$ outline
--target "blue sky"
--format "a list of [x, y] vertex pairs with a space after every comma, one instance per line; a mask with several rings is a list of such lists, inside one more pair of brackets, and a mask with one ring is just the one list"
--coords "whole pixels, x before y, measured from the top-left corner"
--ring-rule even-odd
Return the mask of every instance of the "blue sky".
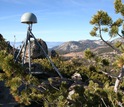
[[107, 11], [109, 15], [115, 19], [119, 16], [115, 14], [114, 7], [114, 0], [0, 0], [0, 32], [4, 37], [6, 40], [10, 41], [14, 41], [14, 34], [16, 37], [16, 41], [22, 41], [25, 39], [27, 31], [27, 25], [20, 22], [21, 16], [26, 12], [30, 12], [34, 13], [37, 17], [38, 23], [33, 25], [33, 31], [32, 31], [36, 38], [40, 38], [46, 41], [69, 41], [76, 40], [74, 41], [90, 39], [96, 39], [92, 37], [91, 37], [89, 33], [91, 30], [93, 26], [89, 24], [89, 22], [91, 18], [98, 10], [102, 10]]

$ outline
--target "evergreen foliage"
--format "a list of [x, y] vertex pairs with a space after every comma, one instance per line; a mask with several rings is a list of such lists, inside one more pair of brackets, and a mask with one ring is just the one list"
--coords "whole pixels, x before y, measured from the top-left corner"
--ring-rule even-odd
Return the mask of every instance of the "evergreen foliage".
[[[113, 90], [114, 88], [115, 79], [116, 75], [114, 76], [111, 75], [111, 69], [115, 69], [119, 70], [124, 64], [124, 54], [122, 54], [118, 57], [115, 57], [114, 60], [101, 56], [97, 53], [93, 53], [90, 49], [85, 50], [83, 58], [75, 58], [71, 60], [63, 60], [63, 58], [59, 57], [52, 58], [53, 63], [55, 64], [63, 76], [63, 79], [59, 78], [58, 76], [50, 64], [47, 59], [36, 59], [32, 61], [41, 65], [42, 73], [42, 77], [45, 74], [50, 75], [43, 78], [38, 78], [32, 74], [25, 72], [25, 68], [19, 63], [15, 63], [13, 56], [7, 50], [7, 45], [4, 38], [0, 35], [0, 70], [4, 71], [0, 73], [0, 80], [5, 82], [6, 87], [8, 87], [16, 102], [20, 104], [26, 105], [30, 105], [34, 102], [38, 102], [44, 107], [115, 107], [124, 106], [124, 101], [123, 90], [124, 84], [123, 80], [120, 84], [119, 90], [116, 94]], [[94, 26], [92, 31], [89, 33], [93, 36], [99, 37], [108, 45], [113, 49], [120, 49], [121, 52], [124, 52], [123, 44], [119, 42], [115, 44], [116, 48], [103, 39], [102, 32], [109, 33], [110, 37], [121, 36], [118, 32], [119, 28], [122, 24], [123, 20], [119, 19], [114, 22], [110, 16], [105, 12], [101, 10], [96, 13], [92, 18], [90, 22]], [[121, 13], [123, 16], [123, 5], [121, 0], [115, 0], [115, 8], [117, 13]], [[73, 73], [77, 73], [81, 75], [81, 78], [76, 77], [72, 79]]]
[[[45, 107], [73, 107], [80, 106], [84, 107], [97, 106], [102, 106], [100, 107], [107, 105], [111, 106], [114, 105], [118, 105], [118, 104], [115, 100], [121, 101], [122, 96], [123, 97], [121, 93], [119, 95], [115, 95], [115, 93], [113, 93], [113, 86], [112, 88], [113, 79], [109, 77], [108, 77], [101, 72], [101, 70], [108, 71], [109, 71], [109, 60], [105, 59], [103, 59], [96, 54], [90, 51], [88, 48], [85, 52], [85, 57], [81, 59], [74, 59], [70, 61], [65, 61], [60, 58], [56, 58], [52, 59], [64, 77], [68, 78], [68, 80], [64, 80], [58, 79], [57, 80], [50, 78], [42, 79], [38, 79], [32, 75], [25, 72], [24, 73], [24, 68], [19, 64], [15, 63], [13, 59], [13, 56], [8, 53], [4, 50], [0, 52], [0, 67], [3, 71], [5, 73], [0, 73], [1, 81], [5, 81], [5, 85], [10, 88], [10, 92], [18, 103], [22, 104], [29, 105], [33, 102], [39, 102]], [[42, 68], [44, 72], [52, 73], [55, 74], [54, 70], [53, 70], [48, 61], [49, 60], [43, 59], [37, 59], [33, 61], [36, 62], [42, 65]], [[76, 72], [78, 72], [81, 74], [82, 78], [81, 83], [77, 84], [71, 79], [72, 74]], [[70, 91], [69, 91], [72, 86], [74, 91], [75, 92], [71, 95], [71, 99], [69, 99], [69, 95]], [[55, 76], [56, 78], [56, 75], [52, 75]], [[74, 83], [75, 85], [73, 86]]]

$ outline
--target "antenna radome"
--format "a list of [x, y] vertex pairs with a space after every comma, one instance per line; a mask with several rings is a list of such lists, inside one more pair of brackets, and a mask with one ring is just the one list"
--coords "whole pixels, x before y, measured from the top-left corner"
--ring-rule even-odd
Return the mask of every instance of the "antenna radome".
[[21, 23], [31, 24], [36, 23], [37, 23], [37, 17], [32, 13], [26, 12], [28, 13], [24, 13], [21, 18]]

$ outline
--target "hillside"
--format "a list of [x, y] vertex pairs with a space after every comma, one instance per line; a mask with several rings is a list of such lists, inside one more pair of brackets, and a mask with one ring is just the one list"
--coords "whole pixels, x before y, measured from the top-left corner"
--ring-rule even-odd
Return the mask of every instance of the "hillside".
[[60, 53], [61, 54], [63, 54], [73, 52], [79, 52], [83, 51], [88, 48], [93, 49], [98, 47], [102, 45], [98, 42], [100, 41], [94, 40], [81, 40], [79, 41], [72, 41], [66, 42], [58, 46], [51, 48], [53, 49]]
[[[78, 41], [74, 41], [64, 42], [63, 44], [53, 47], [52, 49], [56, 51], [63, 56], [66, 57], [70, 58], [75, 57], [83, 57], [83, 53], [85, 49], [86, 50], [88, 48], [89, 48], [94, 52], [100, 54], [106, 54], [104, 53], [109, 54], [113, 54], [114, 52], [112, 48], [108, 46], [103, 42], [100, 40], [82, 40]], [[122, 39], [118, 38], [113, 40], [109, 43], [115, 44], [118, 40], [119, 41], [123, 42]]]

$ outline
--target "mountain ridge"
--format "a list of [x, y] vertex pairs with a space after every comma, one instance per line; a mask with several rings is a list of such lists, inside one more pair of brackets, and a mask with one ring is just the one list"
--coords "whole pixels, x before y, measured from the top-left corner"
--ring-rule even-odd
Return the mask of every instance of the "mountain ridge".
[[95, 40], [91, 40], [87, 39], [89, 40], [83, 40], [75, 41], [71, 41], [65, 42], [58, 46], [53, 47], [52, 49], [55, 50], [61, 54], [64, 53], [62, 54], [73, 52], [79, 52], [84, 50], [88, 48], [92, 49], [97, 48], [97, 47], [102, 45], [103, 43], [101, 45], [101, 41]]
[[[88, 39], [86, 40], [73, 41], [61, 42], [50, 42], [46, 41], [47, 47], [48, 45], [49, 50], [54, 50], [58, 52], [60, 54], [64, 54], [74, 52], [81, 52], [87, 49], [88, 48], [92, 49], [93, 51], [97, 51], [101, 50], [102, 52], [107, 51], [111, 51], [109, 47], [109, 50], [108, 48], [104, 42], [100, 40], [92, 40]], [[118, 41], [124, 42], [123, 41], [121, 38], [116, 38], [118, 39], [115, 39], [109, 42], [113, 44]], [[18, 47], [22, 45], [22, 42], [16, 42], [15, 44], [15, 47], [19, 46]], [[14, 42], [10, 42], [11, 46], [13, 46], [14, 44]]]
[[[91, 40], [87, 39], [87, 40], [72, 41], [65, 42], [60, 45], [53, 47], [52, 49], [56, 51], [61, 54], [65, 54], [75, 52], [81, 52], [87, 49], [88, 48], [89, 48], [94, 51], [101, 51], [97, 53], [103, 52], [102, 53], [106, 52], [110, 52], [113, 51], [110, 47], [105, 44], [102, 40]], [[123, 42], [122, 38], [117, 38], [109, 42], [112, 46], [113, 45], [118, 41]]]

